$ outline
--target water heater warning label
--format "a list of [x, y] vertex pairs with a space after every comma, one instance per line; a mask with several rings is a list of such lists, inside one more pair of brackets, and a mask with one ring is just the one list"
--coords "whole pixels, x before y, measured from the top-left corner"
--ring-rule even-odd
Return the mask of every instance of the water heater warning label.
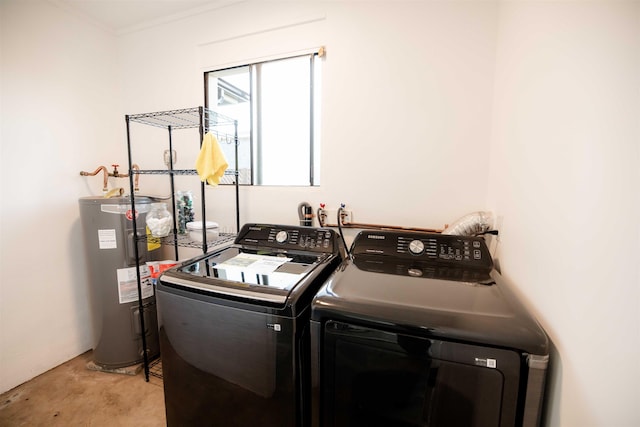
[[115, 229], [100, 229], [98, 231], [99, 249], [117, 249], [116, 231]]
[[[120, 304], [133, 302], [138, 300], [137, 275], [136, 267], [129, 267], [131, 268], [117, 269], [118, 291]], [[149, 269], [146, 265], [140, 265], [141, 283], [141, 292], [142, 300], [153, 295], [153, 288], [150, 279], [151, 275]]]

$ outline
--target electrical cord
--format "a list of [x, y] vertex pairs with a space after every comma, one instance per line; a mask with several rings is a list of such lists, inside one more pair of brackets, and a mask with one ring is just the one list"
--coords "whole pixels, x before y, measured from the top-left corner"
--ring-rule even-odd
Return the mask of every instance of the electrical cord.
[[346, 254], [348, 258], [351, 258], [351, 255], [348, 246], [347, 246], [342, 227], [341, 214], [343, 210], [344, 210], [342, 206], [338, 208], [337, 213], [337, 222], [340, 236], [342, 241], [345, 248]]
[[324, 209], [321, 207], [317, 209], [317, 214], [318, 222], [320, 227], [324, 227], [325, 226], [324, 219]]

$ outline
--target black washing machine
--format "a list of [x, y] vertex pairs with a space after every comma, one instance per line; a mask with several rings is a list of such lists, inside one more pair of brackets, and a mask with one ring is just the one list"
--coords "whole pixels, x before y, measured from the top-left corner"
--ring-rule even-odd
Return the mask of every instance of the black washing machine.
[[352, 257], [342, 263], [313, 300], [311, 326], [312, 342], [313, 424], [317, 426], [444, 426], [479, 427], [534, 426], [539, 424], [549, 353], [548, 337], [542, 328], [517, 299], [494, 269], [491, 257], [483, 238], [411, 232], [367, 231], [357, 235], [352, 246]]
[[308, 425], [310, 409], [310, 302], [319, 288], [342, 260], [337, 235], [329, 229], [275, 225], [245, 224], [232, 245], [183, 263], [160, 276], [156, 292], [167, 424], [171, 426], [295, 426]]

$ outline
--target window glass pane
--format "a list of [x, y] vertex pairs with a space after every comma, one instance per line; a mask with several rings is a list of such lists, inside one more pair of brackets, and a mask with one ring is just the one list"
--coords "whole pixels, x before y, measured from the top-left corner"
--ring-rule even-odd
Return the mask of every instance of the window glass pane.
[[258, 183], [265, 185], [309, 185], [310, 149], [310, 65], [308, 56], [271, 62], [262, 64], [260, 85], [261, 131], [261, 142], [262, 167]]
[[322, 61], [316, 57], [312, 57], [313, 63], [313, 76], [312, 80], [313, 88], [313, 145], [313, 180], [312, 185], [316, 186], [320, 184], [321, 180], [320, 167], [321, 161], [320, 148], [321, 134], [320, 136], [321, 122], [321, 96], [322, 90], [321, 86], [322, 78]]
[[[235, 165], [235, 147], [231, 144], [221, 143], [221, 147], [229, 164], [229, 168], [233, 170], [238, 169], [240, 178], [239, 184], [251, 184], [251, 145], [250, 141], [251, 123], [251, 97], [251, 83], [250, 66], [245, 66], [225, 70], [207, 73], [208, 97], [208, 108], [226, 116], [236, 119], [238, 123], [238, 166]], [[225, 176], [222, 183], [231, 183], [232, 177]]]

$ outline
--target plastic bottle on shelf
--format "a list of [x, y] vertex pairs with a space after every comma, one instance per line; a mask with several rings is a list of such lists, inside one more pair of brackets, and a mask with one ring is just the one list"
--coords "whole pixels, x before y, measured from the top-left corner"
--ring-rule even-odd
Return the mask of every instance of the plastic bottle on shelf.
[[166, 203], [152, 203], [150, 212], [147, 214], [146, 223], [153, 237], [167, 237], [171, 231], [173, 219], [172, 215], [167, 209]]

